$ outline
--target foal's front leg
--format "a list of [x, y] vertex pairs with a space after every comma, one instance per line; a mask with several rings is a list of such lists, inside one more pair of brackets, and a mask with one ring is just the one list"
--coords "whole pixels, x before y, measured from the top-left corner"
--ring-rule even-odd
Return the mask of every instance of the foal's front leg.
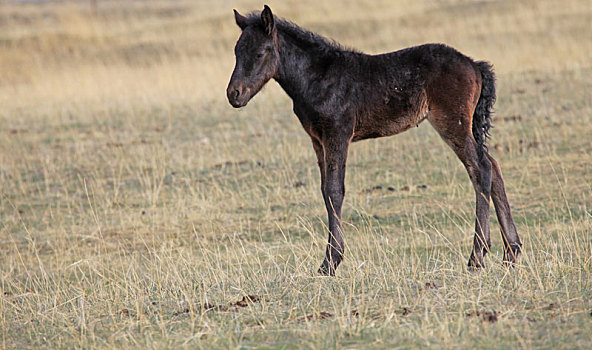
[[321, 167], [322, 190], [326, 208], [328, 213], [329, 235], [325, 258], [318, 272], [323, 275], [329, 275], [334, 276], [337, 267], [343, 259], [344, 247], [344, 241], [341, 220], [342, 205], [345, 193], [345, 187], [344, 183], [346, 163], [349, 141], [348, 137], [339, 138], [339, 137], [325, 139], [322, 145], [323, 152], [317, 151], [317, 157], [323, 154], [323, 161], [319, 160], [319, 164]]

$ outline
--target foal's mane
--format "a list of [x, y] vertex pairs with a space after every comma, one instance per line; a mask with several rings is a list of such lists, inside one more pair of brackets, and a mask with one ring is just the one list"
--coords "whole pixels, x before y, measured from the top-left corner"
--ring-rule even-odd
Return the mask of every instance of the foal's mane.
[[[328, 54], [336, 54], [348, 51], [349, 52], [354, 50], [347, 49], [335, 41], [324, 37], [311, 31], [305, 29], [289, 21], [279, 18], [274, 15], [275, 24], [278, 31], [296, 41], [302, 46], [306, 48]], [[254, 12], [246, 16], [246, 18], [248, 25], [252, 25], [263, 26], [260, 12]]]

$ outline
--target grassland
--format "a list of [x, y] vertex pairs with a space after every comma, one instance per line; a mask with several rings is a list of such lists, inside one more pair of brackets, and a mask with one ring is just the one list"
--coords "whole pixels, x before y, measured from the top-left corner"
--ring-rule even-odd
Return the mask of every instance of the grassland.
[[310, 142], [291, 112], [291, 102], [273, 82], [243, 110], [233, 110], [225, 100], [225, 87], [234, 64], [232, 48], [238, 36], [231, 8], [245, 12], [262, 8], [262, 2], [178, 1], [100, 1], [96, 15], [90, 13], [87, 2], [51, 2], [39, 4], [0, 3], [0, 347], [5, 348], [359, 348], [589, 348], [592, 343], [592, 9], [590, 1], [328, 1], [268, 2], [277, 14], [352, 47], [374, 54], [426, 42], [445, 42], [476, 58], [492, 61], [498, 74], [498, 99], [490, 148], [502, 167], [524, 250], [516, 269], [504, 269], [497, 220], [492, 216], [493, 250], [480, 273], [465, 268], [472, 241], [474, 194], [463, 167], [427, 123], [400, 136], [356, 143], [350, 151], [344, 219], [348, 255], [333, 279], [314, 275], [323, 255], [327, 231], [315, 158]]

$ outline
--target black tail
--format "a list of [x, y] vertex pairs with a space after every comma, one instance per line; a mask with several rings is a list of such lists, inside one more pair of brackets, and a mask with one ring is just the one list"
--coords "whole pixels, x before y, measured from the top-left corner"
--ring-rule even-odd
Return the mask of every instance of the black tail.
[[482, 61], [478, 61], [476, 64], [482, 76], [482, 85], [481, 92], [474, 114], [472, 128], [473, 135], [478, 145], [477, 150], [480, 155], [486, 148], [486, 141], [489, 136], [489, 131], [491, 127], [491, 117], [493, 106], [496, 100], [495, 83], [495, 77], [492, 66], [488, 62]]

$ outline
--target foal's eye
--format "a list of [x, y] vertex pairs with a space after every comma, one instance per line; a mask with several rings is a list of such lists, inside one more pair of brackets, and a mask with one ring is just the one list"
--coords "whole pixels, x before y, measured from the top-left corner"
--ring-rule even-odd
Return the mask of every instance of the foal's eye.
[[264, 54], [262, 53], [258, 53], [256, 56], [257, 59], [263, 58]]

